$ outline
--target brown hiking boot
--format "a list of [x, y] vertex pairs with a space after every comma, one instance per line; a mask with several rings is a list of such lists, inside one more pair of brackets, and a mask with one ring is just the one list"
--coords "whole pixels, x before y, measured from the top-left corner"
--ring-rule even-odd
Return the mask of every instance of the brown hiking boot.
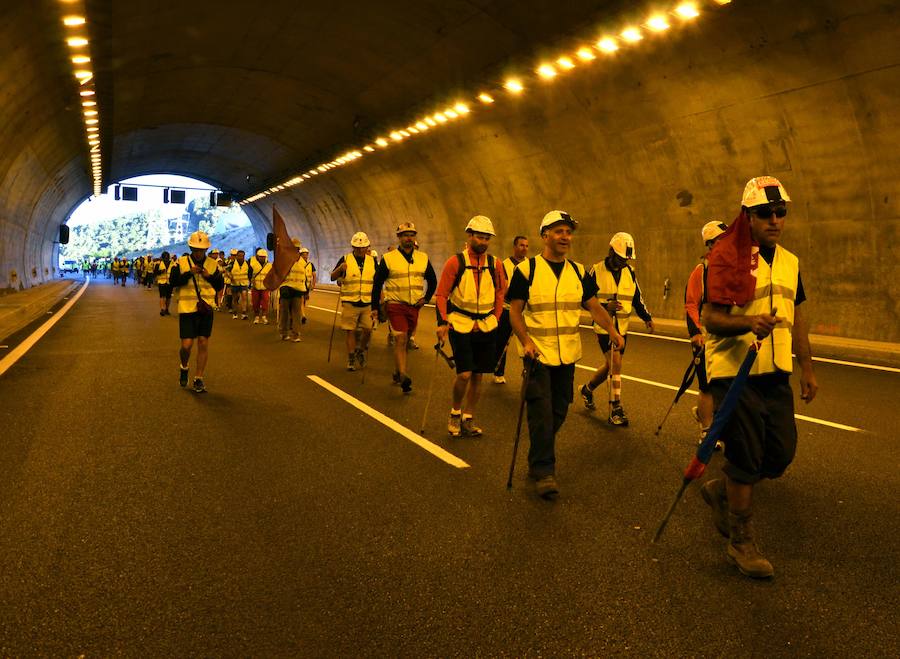
[[719, 533], [728, 539], [730, 532], [728, 518], [728, 510], [727, 497], [724, 479], [714, 479], [706, 482], [701, 488], [701, 494], [704, 501], [711, 507], [713, 522]]
[[774, 569], [772, 565], [766, 558], [762, 556], [755, 542], [752, 521], [752, 514], [748, 511], [738, 514], [728, 513], [730, 532], [730, 540], [727, 547], [727, 559], [738, 568], [741, 573], [752, 578], [770, 578], [774, 576]]
[[538, 495], [542, 498], [547, 499], [551, 499], [555, 498], [559, 491], [558, 485], [553, 475], [547, 475], [538, 479], [536, 483], [536, 490]]

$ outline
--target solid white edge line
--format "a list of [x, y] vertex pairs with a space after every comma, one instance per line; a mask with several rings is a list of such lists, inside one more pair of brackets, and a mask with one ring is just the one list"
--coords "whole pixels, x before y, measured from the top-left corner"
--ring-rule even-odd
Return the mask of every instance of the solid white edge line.
[[407, 428], [396, 421], [371, 407], [335, 386], [319, 377], [314, 375], [307, 375], [309, 379], [389, 428], [448, 464], [461, 469], [471, 467], [467, 463], [440, 447], [430, 442], [420, 435]]
[[0, 362], [0, 377], [19, 360], [23, 356], [66, 314], [82, 295], [90, 283], [89, 278], [74, 296], [61, 309], [18, 345], [7, 355]]
[[[864, 429], [825, 420], [807, 416], [795, 413], [795, 418], [801, 420], [838, 429], [859, 433], [867, 433]], [[635, 377], [622, 374], [622, 379], [670, 390], [677, 391], [678, 387], [667, 384]], [[587, 366], [576, 364], [577, 368], [588, 370], [592, 372], [597, 369]], [[694, 390], [689, 389], [685, 392], [695, 396], [699, 393]]]

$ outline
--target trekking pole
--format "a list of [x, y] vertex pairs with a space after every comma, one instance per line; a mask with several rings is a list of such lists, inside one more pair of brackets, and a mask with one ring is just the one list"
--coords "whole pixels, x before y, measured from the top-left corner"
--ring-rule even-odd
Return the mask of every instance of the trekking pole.
[[662, 420], [659, 424], [654, 436], [659, 436], [662, 428], [672, 410], [686, 391], [694, 379], [702, 352], [702, 349], [695, 349], [690, 363], [684, 374], [682, 382], [676, 393], [675, 397]]
[[512, 458], [507, 482], [506, 486], [508, 491], [512, 489], [512, 482], [517, 454], [521, 431], [523, 417], [526, 401], [526, 394], [532, 371], [534, 366], [535, 360], [527, 357], [525, 359], [525, 366], [520, 401]]
[[493, 370], [493, 373], [496, 374], [500, 364], [503, 362], [506, 356], [508, 348], [512, 339], [512, 333], [507, 341], [501, 354], [497, 361]]
[[425, 427], [429, 408], [432, 397], [434, 386], [434, 381], [436, 377], [438, 363], [443, 342], [439, 341], [434, 345], [435, 354], [435, 358], [432, 370], [431, 379], [429, 383], [428, 392], [424, 409], [422, 421], [420, 427], [420, 434], [425, 434]]
[[341, 301], [340, 294], [338, 294], [337, 299], [331, 331], [327, 358], [327, 362], [330, 363], [330, 357], [331, 359], [333, 340], [336, 326], [337, 318], [338, 314], [340, 310], [340, 305]]

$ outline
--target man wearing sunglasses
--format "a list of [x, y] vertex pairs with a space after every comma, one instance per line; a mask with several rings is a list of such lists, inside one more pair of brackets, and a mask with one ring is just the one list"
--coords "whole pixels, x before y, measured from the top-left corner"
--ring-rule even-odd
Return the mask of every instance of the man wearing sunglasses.
[[[800, 308], [805, 299], [797, 257], [779, 244], [791, 199], [776, 178], [764, 175], [748, 181], [742, 200], [742, 213], [711, 253], [707, 284], [708, 303], [703, 306], [702, 319], [708, 333], [706, 344], [706, 369], [712, 396], [718, 408], [755, 338], [761, 342], [749, 376], [722, 436], [725, 441], [725, 478], [708, 481], [701, 490], [704, 500], [712, 507], [714, 524], [720, 533], [729, 537], [726, 556], [743, 574], [756, 578], [773, 577], [774, 569], [756, 546], [751, 519], [752, 489], [760, 480], [779, 478], [794, 459], [797, 440], [793, 396], [789, 381], [792, 365], [792, 351], [796, 353], [801, 370], [800, 383], [801, 399], [808, 403], [815, 397], [818, 388], [812, 365], [807, 322]], [[734, 254], [731, 271], [714, 270], [723, 254]], [[724, 296], [732, 294], [743, 304], [722, 304]], [[736, 272], [740, 286], [722, 286]]]

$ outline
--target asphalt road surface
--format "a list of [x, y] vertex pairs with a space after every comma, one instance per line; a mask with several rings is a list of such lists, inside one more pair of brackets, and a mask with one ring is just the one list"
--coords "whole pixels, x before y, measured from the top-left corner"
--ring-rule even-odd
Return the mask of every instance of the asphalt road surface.
[[[505, 486], [515, 428], [520, 378], [511, 359], [507, 386], [486, 383], [479, 416], [485, 437], [453, 441], [445, 435], [452, 372], [439, 362], [425, 438], [447, 454], [408, 437], [418, 431], [433, 368], [433, 309], [424, 310], [418, 336], [422, 349], [409, 355], [414, 392], [406, 397], [390, 383], [391, 359], [383, 326], [375, 332], [366, 379], [348, 371], [339, 328], [330, 365], [326, 359], [336, 296], [316, 292], [301, 344], [280, 341], [275, 328], [215, 316], [206, 394], [198, 395], [177, 386], [177, 316], [160, 318], [156, 293], [93, 282], [71, 310], [0, 381], [0, 654], [7, 656], [466, 656], [816, 656], [897, 657], [900, 653], [900, 453], [898, 447], [900, 375], [893, 372], [817, 363], [820, 397], [797, 412], [841, 427], [799, 419], [799, 454], [784, 478], [757, 487], [755, 510], [760, 544], [778, 572], [772, 581], [747, 580], [724, 560], [724, 545], [695, 486], [688, 490], [659, 545], [650, 536], [677, 490], [698, 433], [689, 413], [693, 395], [677, 405], [659, 438], [653, 434], [674, 393], [690, 355], [685, 343], [633, 335], [624, 362], [626, 378], [622, 398], [632, 423], [627, 429], [608, 426], [602, 407], [589, 414], [576, 399], [558, 441], [559, 500], [541, 501], [525, 477], [526, 433], [512, 491]], [[599, 355], [592, 332], [584, 331], [585, 365], [596, 365]], [[575, 383], [586, 381], [590, 371], [578, 369]]]

